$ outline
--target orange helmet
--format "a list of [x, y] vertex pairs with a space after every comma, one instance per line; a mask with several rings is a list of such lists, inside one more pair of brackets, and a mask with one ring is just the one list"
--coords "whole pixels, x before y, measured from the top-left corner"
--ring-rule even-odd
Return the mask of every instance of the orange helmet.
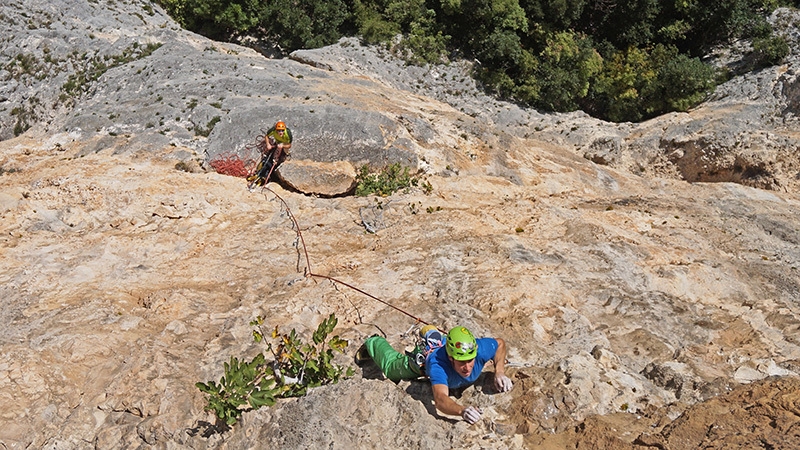
[[285, 131], [286, 129], [286, 124], [282, 121], [278, 121], [275, 125], [275, 129], [278, 131]]

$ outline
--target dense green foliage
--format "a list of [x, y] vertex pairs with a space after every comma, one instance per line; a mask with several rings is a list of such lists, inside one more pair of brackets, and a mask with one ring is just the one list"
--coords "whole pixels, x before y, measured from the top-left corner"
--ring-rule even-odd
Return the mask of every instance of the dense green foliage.
[[248, 34], [278, 43], [285, 51], [329, 45], [346, 35], [358, 35], [367, 43], [385, 43], [410, 63], [421, 64], [445, 61], [454, 53], [477, 60], [475, 75], [487, 90], [498, 97], [550, 111], [568, 111], [582, 109], [595, 116], [616, 121], [639, 121], [670, 111], [684, 111], [701, 101], [722, 77], [699, 59], [715, 46], [737, 39], [752, 39], [754, 50], [750, 69], [780, 63], [790, 51], [784, 39], [774, 36], [765, 17], [778, 6], [799, 6], [800, 0], [720, 0], [709, 2], [698, 0], [291, 0], [159, 0], [183, 26], [217, 39], [229, 39]]
[[249, 35], [273, 41], [289, 51], [299, 48], [313, 48], [335, 43], [342, 35], [340, 29], [350, 15], [350, 10], [342, 0], [272, 0], [268, 1], [254, 0], [160, 0], [160, 2], [175, 19], [185, 28], [218, 40], [226, 40], [245, 35]]
[[[224, 373], [218, 382], [196, 383], [196, 387], [208, 396], [206, 410], [214, 412], [217, 417], [228, 425], [236, 424], [243, 411], [274, 405], [278, 398], [303, 396], [309, 388], [337, 382], [343, 377], [350, 377], [354, 373], [352, 368], [345, 369], [333, 363], [334, 351], [343, 353], [349, 343], [338, 336], [328, 337], [333, 331], [338, 321], [332, 313], [327, 319], [320, 323], [310, 342], [306, 342], [299, 337], [294, 329], [287, 333], [281, 334], [276, 327], [270, 334], [273, 341], [267, 344], [267, 351], [271, 353], [272, 360], [268, 361], [264, 352], [259, 352], [250, 362], [240, 361], [236, 356], [231, 357], [230, 362], [224, 363]], [[262, 330], [263, 318], [259, 317], [249, 324], [256, 327], [253, 331], [254, 340], [258, 343], [264, 341], [266, 333]]]

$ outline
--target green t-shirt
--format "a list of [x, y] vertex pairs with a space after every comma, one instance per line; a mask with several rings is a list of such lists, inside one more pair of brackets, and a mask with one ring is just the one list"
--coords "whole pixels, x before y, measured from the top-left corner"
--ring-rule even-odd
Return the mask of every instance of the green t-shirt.
[[292, 135], [291, 130], [287, 127], [283, 135], [278, 134], [278, 133], [274, 126], [267, 132], [266, 137], [273, 137], [277, 143], [288, 144], [292, 144]]

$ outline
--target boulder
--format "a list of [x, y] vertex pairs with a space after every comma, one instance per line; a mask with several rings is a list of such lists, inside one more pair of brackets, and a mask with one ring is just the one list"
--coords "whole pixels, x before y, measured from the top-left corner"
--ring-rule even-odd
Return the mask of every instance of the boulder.
[[330, 197], [347, 194], [356, 187], [356, 171], [352, 164], [346, 161], [326, 162], [320, 162], [309, 160], [289, 160], [280, 165], [276, 171], [278, 177], [290, 187], [302, 193]]

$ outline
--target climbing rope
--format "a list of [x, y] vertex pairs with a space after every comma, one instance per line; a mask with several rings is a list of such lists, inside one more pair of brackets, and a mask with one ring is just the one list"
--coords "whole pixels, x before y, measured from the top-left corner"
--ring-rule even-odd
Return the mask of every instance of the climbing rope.
[[301, 244], [306, 263], [305, 276], [311, 278], [316, 278], [325, 279], [337, 284], [344, 286], [362, 294], [414, 319], [417, 324], [421, 323], [429, 326], [428, 322], [384, 300], [366, 292], [365, 291], [345, 282], [329, 276], [312, 272], [310, 260], [304, 239], [298, 223], [285, 200], [274, 191], [267, 186], [263, 186], [262, 189], [268, 191], [280, 201], [285, 209], [293, 225], [293, 227]]
[[213, 168], [215, 172], [225, 175], [244, 178], [248, 176], [254, 170], [256, 163], [253, 159], [243, 159], [235, 152], [226, 152], [217, 155], [209, 160], [209, 165]]
[[220, 174], [242, 178], [246, 178], [254, 174], [260, 160], [266, 152], [266, 132], [262, 131], [253, 142], [246, 144], [241, 153], [233, 150], [219, 153], [208, 159], [209, 164], [215, 172]]

